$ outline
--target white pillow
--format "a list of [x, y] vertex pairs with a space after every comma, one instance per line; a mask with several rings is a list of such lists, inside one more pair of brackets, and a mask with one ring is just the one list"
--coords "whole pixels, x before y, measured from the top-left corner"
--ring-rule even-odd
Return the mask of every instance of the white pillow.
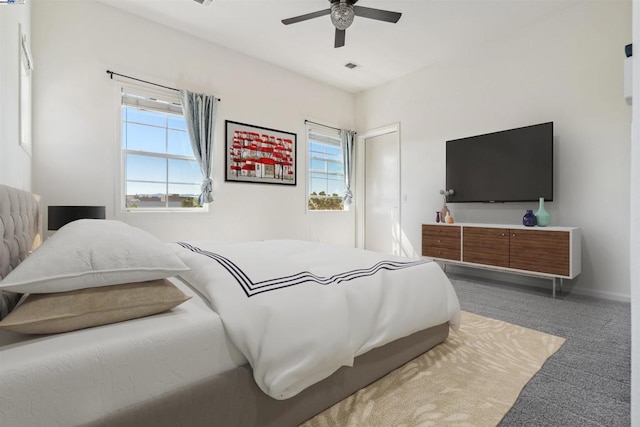
[[67, 224], [48, 239], [0, 282], [0, 290], [22, 293], [46, 293], [70, 291], [80, 289], [167, 278], [189, 269], [168, 246], [147, 232], [119, 221], [82, 219]]

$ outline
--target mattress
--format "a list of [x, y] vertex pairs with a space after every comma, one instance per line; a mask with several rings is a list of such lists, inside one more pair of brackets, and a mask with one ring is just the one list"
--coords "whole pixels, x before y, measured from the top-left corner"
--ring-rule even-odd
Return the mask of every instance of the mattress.
[[29, 336], [0, 331], [0, 419], [3, 426], [55, 425], [66, 426], [84, 424], [129, 406], [146, 402], [217, 374], [245, 364], [246, 360], [227, 337], [220, 318], [197, 292], [176, 278], [171, 280], [191, 299], [168, 312], [150, 317], [52, 336]]

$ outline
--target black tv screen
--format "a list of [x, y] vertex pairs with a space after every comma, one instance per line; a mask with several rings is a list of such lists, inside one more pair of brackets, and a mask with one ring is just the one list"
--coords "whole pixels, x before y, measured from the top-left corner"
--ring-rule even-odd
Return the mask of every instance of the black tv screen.
[[455, 193], [447, 198], [449, 202], [520, 202], [537, 201], [541, 196], [547, 201], [553, 201], [553, 122], [539, 124], [476, 136], [446, 141], [446, 190], [453, 189]]

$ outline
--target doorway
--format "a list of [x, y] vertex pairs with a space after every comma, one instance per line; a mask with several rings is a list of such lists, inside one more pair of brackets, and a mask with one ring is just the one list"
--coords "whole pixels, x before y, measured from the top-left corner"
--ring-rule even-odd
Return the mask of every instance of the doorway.
[[391, 255], [400, 255], [401, 251], [400, 236], [401, 231], [400, 192], [400, 151], [399, 124], [389, 126], [366, 132], [358, 140], [360, 150], [360, 178], [362, 199], [358, 205], [362, 207], [358, 229], [359, 235], [359, 247]]

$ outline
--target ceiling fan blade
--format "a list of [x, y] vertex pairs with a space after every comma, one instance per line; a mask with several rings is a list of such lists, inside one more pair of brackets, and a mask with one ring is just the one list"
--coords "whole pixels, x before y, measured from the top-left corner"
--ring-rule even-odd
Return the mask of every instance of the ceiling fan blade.
[[397, 23], [402, 15], [401, 13], [359, 6], [354, 6], [354, 14], [361, 17], [393, 23]]
[[335, 35], [335, 39], [334, 48], [336, 48], [343, 47], [345, 44], [345, 40], [346, 30], [340, 30], [336, 28]]
[[281, 22], [285, 25], [287, 25], [307, 20], [319, 17], [330, 14], [330, 9], [325, 9], [327, 10], [323, 10], [315, 12], [302, 15], [295, 17], [284, 19]]

